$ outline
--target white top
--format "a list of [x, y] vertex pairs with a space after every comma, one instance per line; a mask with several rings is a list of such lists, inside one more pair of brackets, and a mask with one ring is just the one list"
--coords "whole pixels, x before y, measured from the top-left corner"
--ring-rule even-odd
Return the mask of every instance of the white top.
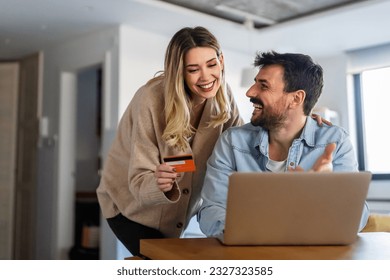
[[287, 160], [281, 161], [276, 161], [269, 159], [269, 160], [266, 166], [271, 172], [284, 172], [285, 170]]

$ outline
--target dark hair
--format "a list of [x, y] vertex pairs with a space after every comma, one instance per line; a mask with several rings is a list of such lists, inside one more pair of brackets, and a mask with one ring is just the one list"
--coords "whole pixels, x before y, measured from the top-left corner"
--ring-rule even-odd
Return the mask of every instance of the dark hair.
[[255, 58], [254, 65], [257, 67], [262, 67], [272, 65], [281, 65], [284, 69], [284, 76], [283, 78], [285, 83], [284, 92], [293, 92], [299, 90], [304, 90], [306, 94], [303, 111], [305, 115], [309, 115], [321, 94], [323, 86], [323, 70], [321, 66], [313, 62], [312, 58], [310, 56], [302, 54], [288, 53], [281, 54], [274, 51], [269, 52], [258, 52]]

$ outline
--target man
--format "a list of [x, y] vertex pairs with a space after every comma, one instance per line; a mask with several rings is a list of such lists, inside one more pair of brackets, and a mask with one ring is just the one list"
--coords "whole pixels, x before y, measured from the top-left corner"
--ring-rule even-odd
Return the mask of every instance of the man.
[[[207, 171], [202, 192], [203, 203], [198, 215], [201, 230], [208, 236], [218, 236], [224, 228], [229, 175], [233, 172], [277, 172], [310, 170], [317, 171], [357, 171], [358, 167], [352, 144], [346, 131], [340, 127], [326, 125], [318, 126], [315, 120], [308, 117], [321, 94], [323, 86], [323, 71], [320, 65], [314, 63], [309, 56], [300, 54], [269, 52], [257, 54], [254, 65], [260, 68], [254, 83], [246, 93], [253, 105], [254, 109], [251, 119], [251, 123], [239, 127], [231, 128], [221, 135], [207, 164]], [[369, 213], [367, 205], [365, 205], [360, 226], [360, 230], [364, 227], [367, 221]]]

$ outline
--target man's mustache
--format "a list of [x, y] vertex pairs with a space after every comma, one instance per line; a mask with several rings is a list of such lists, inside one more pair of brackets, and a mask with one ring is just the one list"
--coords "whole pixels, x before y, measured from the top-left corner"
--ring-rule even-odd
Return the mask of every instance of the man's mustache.
[[250, 102], [255, 103], [253, 104], [258, 104], [262, 106], [263, 106], [263, 104], [261, 100], [254, 98], [250, 98]]

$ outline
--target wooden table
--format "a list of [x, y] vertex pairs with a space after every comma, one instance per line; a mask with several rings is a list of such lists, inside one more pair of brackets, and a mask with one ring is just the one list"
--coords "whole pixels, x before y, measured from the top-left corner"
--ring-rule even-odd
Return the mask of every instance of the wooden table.
[[141, 254], [147, 258], [158, 260], [237, 260], [241, 259], [252, 260], [390, 260], [390, 233], [378, 232], [373, 233], [360, 233], [357, 238], [356, 242], [347, 246], [226, 246], [222, 244], [215, 238], [192, 238], [150, 239], [141, 240], [140, 247]]

